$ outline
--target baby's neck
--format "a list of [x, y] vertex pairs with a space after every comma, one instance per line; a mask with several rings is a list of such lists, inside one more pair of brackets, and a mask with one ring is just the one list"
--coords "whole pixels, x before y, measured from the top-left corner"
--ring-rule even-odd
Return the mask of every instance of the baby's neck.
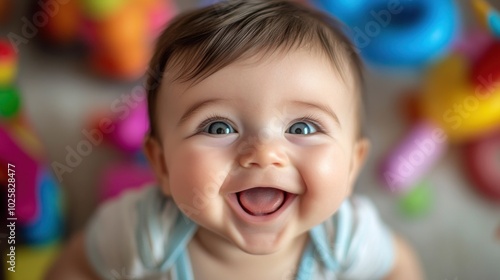
[[308, 241], [308, 235], [306, 233], [299, 237], [287, 247], [275, 253], [266, 255], [252, 255], [242, 251], [233, 244], [217, 235], [205, 229], [200, 228], [189, 245], [188, 248], [194, 273], [196, 279], [288, 279], [285, 275], [293, 275], [298, 268], [302, 253]]

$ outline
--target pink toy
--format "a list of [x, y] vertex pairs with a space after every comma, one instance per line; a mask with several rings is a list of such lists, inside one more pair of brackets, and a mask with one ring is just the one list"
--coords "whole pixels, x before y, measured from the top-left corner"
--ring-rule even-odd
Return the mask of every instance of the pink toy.
[[446, 137], [441, 129], [431, 123], [424, 122], [416, 126], [406, 137], [386, 158], [381, 167], [381, 174], [387, 186], [394, 192], [405, 191], [417, 183], [424, 174], [430, 170], [430, 169], [446, 150], [447, 146]]
[[[36, 192], [37, 179], [40, 171], [40, 166], [36, 163], [38, 162], [17, 145], [2, 125], [0, 127], [0, 162], [13, 164], [15, 166], [15, 170], [19, 170], [20, 174], [16, 174], [16, 215], [19, 221], [27, 223], [31, 222], [37, 218], [38, 214], [39, 206], [37, 203]], [[4, 165], [0, 168], [5, 168], [8, 166]]]
[[105, 135], [107, 139], [121, 149], [127, 152], [134, 152], [141, 149], [144, 141], [144, 138], [149, 128], [149, 125], [147, 115], [147, 105], [145, 101], [138, 104], [136, 108], [131, 109], [129, 115], [122, 120], [117, 120], [115, 123], [115, 129], [110, 133]]

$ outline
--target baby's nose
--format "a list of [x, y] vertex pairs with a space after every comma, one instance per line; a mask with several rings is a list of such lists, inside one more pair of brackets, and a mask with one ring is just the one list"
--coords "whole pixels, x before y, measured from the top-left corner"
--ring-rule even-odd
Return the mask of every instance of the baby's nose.
[[283, 167], [287, 166], [289, 162], [289, 159], [284, 146], [279, 140], [267, 139], [260, 139], [257, 141], [249, 141], [255, 143], [244, 143], [239, 150], [239, 158], [238, 160], [240, 165], [245, 168], [257, 167], [264, 168], [268, 166]]

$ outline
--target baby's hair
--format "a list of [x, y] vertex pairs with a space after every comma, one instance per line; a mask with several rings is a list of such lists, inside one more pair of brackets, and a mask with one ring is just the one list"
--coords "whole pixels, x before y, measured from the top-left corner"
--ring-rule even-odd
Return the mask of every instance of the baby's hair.
[[346, 84], [351, 84], [353, 89], [359, 92], [356, 97], [358, 115], [362, 114], [361, 99], [363, 80], [362, 65], [356, 49], [343, 33], [342, 28], [338, 21], [319, 11], [299, 3], [285, 0], [226, 0], [213, 5], [183, 13], [174, 18], [158, 39], [148, 72], [147, 85], [148, 110], [150, 123], [150, 137], [158, 137], [156, 118], [156, 102], [162, 79], [165, 72], [173, 73], [171, 69], [175, 69], [171, 82], [175, 81], [196, 83], [239, 59], [262, 53], [271, 53], [278, 50], [288, 51], [294, 48], [308, 47], [319, 51], [329, 59], [334, 69]]

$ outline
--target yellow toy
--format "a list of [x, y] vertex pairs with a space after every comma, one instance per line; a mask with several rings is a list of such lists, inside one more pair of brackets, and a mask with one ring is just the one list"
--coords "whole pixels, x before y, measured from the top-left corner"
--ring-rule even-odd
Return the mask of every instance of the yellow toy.
[[500, 122], [500, 87], [482, 87], [471, 83], [469, 67], [468, 63], [463, 55], [457, 54], [452, 54], [439, 64], [429, 71], [419, 103], [423, 117], [433, 122], [439, 127], [443, 129], [451, 142], [464, 142], [499, 126]]

